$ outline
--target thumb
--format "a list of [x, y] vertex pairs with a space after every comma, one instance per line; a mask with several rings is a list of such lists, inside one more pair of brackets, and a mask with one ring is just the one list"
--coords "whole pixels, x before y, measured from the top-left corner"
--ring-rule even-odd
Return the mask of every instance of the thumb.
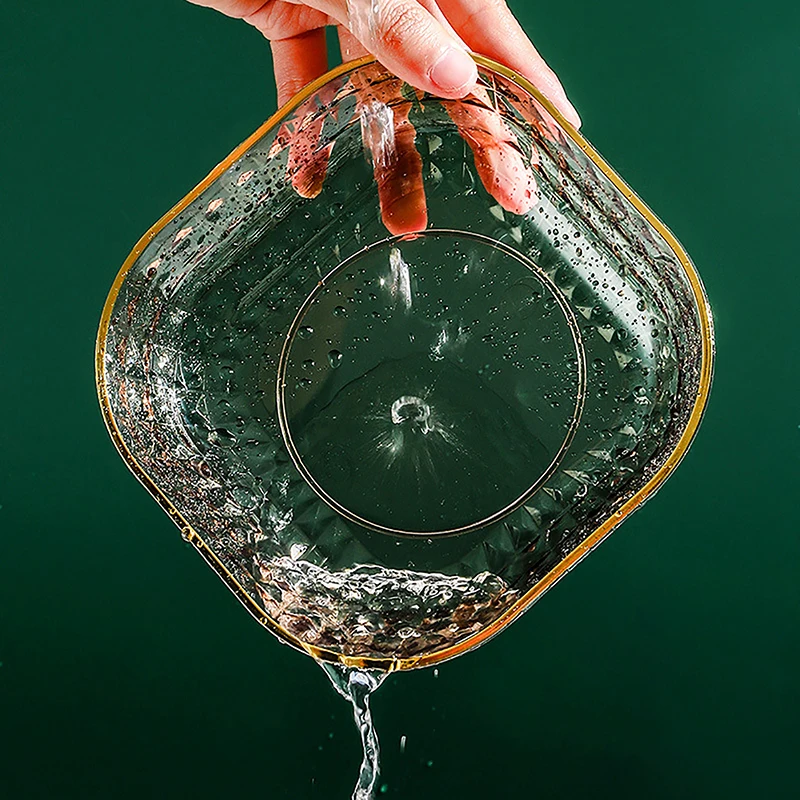
[[416, 0], [311, 0], [311, 4], [337, 18], [390, 71], [416, 88], [444, 98], [463, 98], [474, 88], [478, 75], [475, 63], [461, 40], [435, 16]]

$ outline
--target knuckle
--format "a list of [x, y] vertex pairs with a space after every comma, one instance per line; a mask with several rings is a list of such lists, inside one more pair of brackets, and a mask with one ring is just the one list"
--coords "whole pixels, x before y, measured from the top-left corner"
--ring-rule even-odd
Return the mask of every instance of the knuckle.
[[481, 0], [479, 7], [474, 13], [477, 18], [482, 18], [486, 20], [492, 19], [496, 21], [505, 21], [511, 13], [506, 0]]
[[283, 4], [273, 2], [269, 0], [253, 12], [243, 17], [245, 21], [257, 29], [269, 40], [283, 38], [287, 27], [287, 7]]
[[383, 43], [391, 47], [395, 47], [404, 44], [417, 32], [425, 28], [427, 21], [425, 13], [421, 6], [414, 4], [399, 3], [390, 5], [386, 8], [379, 23], [379, 37]]
[[481, 36], [489, 27], [499, 29], [505, 33], [510, 33], [509, 28], [514, 18], [505, 0], [482, 0], [467, 14], [462, 26], [470, 36]]

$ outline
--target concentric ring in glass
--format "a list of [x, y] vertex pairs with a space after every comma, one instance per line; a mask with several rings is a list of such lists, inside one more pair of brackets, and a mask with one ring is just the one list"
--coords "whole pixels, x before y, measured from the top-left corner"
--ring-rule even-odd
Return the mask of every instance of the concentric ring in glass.
[[577, 319], [557, 287], [532, 260], [499, 242], [466, 231], [428, 230], [423, 233], [378, 241], [345, 260], [320, 281], [296, 314], [282, 350], [277, 378], [277, 404], [281, 432], [294, 464], [314, 491], [341, 515], [368, 528], [388, 533], [433, 536], [466, 532], [493, 523], [522, 504], [555, 471], [579, 424], [585, 393], [585, 360]]

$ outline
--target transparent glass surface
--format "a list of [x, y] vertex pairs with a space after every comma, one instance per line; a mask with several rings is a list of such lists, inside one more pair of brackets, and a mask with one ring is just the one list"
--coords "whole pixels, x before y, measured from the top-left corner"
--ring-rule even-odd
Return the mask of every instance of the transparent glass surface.
[[296, 317], [280, 364], [278, 400], [286, 442], [301, 473], [326, 501], [349, 518], [380, 531], [435, 535], [482, 527], [518, 506], [548, 477], [564, 453], [579, 422], [585, 391], [585, 369], [577, 320], [559, 292], [543, 272], [513, 249], [460, 231], [436, 231], [370, 245], [340, 266], [312, 293]]
[[[98, 380], [107, 422], [129, 464], [251, 612], [286, 640], [321, 657], [407, 667], [454, 655], [513, 617], [628, 507], [653, 493], [685, 448], [702, 409], [710, 373], [711, 331], [702, 289], [686, 261], [627, 191], [523, 83], [480, 60], [480, 88], [465, 101], [444, 101], [416, 93], [372, 62], [344, 69], [284, 110], [144, 238], [125, 266], [107, 304], [98, 347]], [[402, 194], [422, 192], [425, 202], [408, 205]]]

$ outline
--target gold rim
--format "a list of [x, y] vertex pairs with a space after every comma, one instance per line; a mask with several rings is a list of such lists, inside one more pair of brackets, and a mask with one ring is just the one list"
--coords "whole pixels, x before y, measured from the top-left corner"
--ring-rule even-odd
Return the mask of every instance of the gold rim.
[[486, 642], [516, 618], [609, 535], [611, 531], [651, 495], [680, 463], [695, 436], [708, 400], [713, 370], [714, 336], [710, 309], [703, 285], [687, 254], [672, 233], [535, 86], [509, 68], [482, 56], [473, 55], [477, 64], [510, 80], [544, 106], [591, 160], [664, 239], [680, 262], [691, 286], [700, 320], [702, 343], [700, 379], [692, 411], [679, 441], [663, 465], [644, 487], [622, 505], [576, 548], [524, 595], [492, 623], [461, 642], [431, 653], [402, 659], [349, 657], [302, 642], [267, 616], [148, 475], [127, 448], [111, 411], [104, 375], [105, 346], [113, 307], [127, 273], [154, 236], [195, 199], [272, 127], [331, 80], [376, 61], [369, 56], [338, 66], [306, 87], [274, 114], [141, 237], [123, 264], [112, 285], [101, 315], [95, 354], [95, 377], [99, 400], [105, 423], [117, 449], [130, 469], [229, 588], [256, 619], [279, 638], [319, 660], [342, 663], [347, 666], [395, 671], [429, 666], [462, 654]]

